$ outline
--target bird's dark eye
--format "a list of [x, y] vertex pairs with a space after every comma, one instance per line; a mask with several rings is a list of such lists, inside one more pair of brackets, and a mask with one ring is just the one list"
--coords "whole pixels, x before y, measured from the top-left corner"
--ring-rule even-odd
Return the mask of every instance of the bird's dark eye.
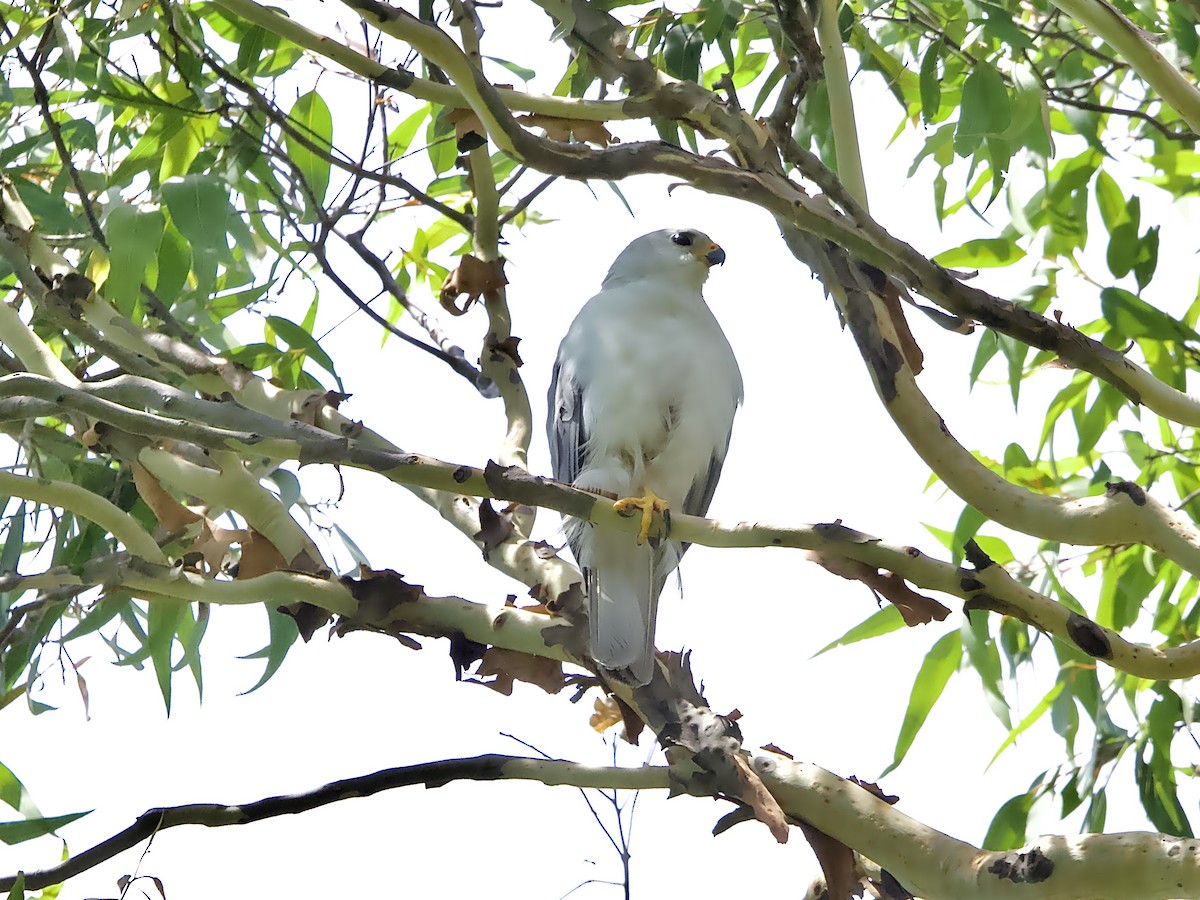
[[675, 244], [686, 247], [692, 245], [693, 241], [692, 235], [687, 232], [677, 232], [672, 235], [671, 239]]

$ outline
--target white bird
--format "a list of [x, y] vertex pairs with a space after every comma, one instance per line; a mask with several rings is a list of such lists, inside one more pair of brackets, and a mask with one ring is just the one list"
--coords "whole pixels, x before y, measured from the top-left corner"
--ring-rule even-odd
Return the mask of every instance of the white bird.
[[710, 505], [729, 445], [735, 411], [742, 401], [742, 378], [731, 346], [701, 294], [711, 267], [724, 262], [725, 252], [700, 231], [665, 229], [640, 236], [619, 253], [597, 293], [580, 310], [560, 346], [549, 391], [548, 430], [554, 478], [592, 492], [613, 494], [622, 510], [641, 509], [643, 526], [637, 538], [568, 519], [565, 526], [569, 544], [584, 574], [589, 603], [591, 655], [598, 664], [637, 684], [647, 683], [652, 676], [656, 609], [660, 592], [688, 545], [666, 539], [646, 543], [655, 516], [671, 508], [702, 517]]

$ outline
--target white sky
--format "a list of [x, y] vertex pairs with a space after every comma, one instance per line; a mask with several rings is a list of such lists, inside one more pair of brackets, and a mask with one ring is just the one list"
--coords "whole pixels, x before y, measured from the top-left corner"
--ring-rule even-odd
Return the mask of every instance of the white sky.
[[[18, 703], [0, 712], [1, 759], [23, 780], [45, 815], [97, 810], [63, 831], [75, 853], [125, 826], [148, 807], [193, 802], [245, 802], [391, 766], [490, 752], [525, 753], [506, 731], [555, 756], [596, 764], [611, 762], [611, 743], [587, 727], [592, 695], [575, 706], [522, 684], [510, 699], [474, 685], [454, 683], [444, 641], [428, 641], [421, 653], [364, 633], [297, 646], [275, 679], [249, 697], [262, 663], [234, 661], [266, 643], [265, 616], [257, 609], [215, 608], [205, 647], [205, 692], [202, 706], [186, 673], [176, 676], [173, 712], [167, 720], [152, 672], [113, 667], [101, 644], [83, 670], [92, 696], [88, 721], [73, 685], [49, 679], [37, 699], [62, 709], [34, 718]], [[791, 524], [842, 519], [848, 526], [947, 557], [921, 523], [952, 529], [961, 504], [922, 490], [929, 474], [886, 417], [851, 340], [808, 272], [787, 255], [767, 214], [683, 188], [668, 196], [664, 178], [624, 182], [636, 221], [603, 186], [560, 185], [536, 205], [556, 223], [508, 233], [509, 297], [538, 427], [530, 461], [535, 473], [550, 469], [541, 426], [550, 367], [558, 341], [619, 250], [639, 233], [676, 224], [703, 229], [727, 249], [728, 261], [710, 280], [706, 294], [740, 358], [746, 395], [712, 517]], [[139, 871], [163, 878], [170, 900], [223, 897], [344, 895], [521, 898], [562, 896], [585, 879], [619, 879], [619, 863], [575, 790], [514, 783], [458, 783], [433, 791], [413, 787], [246, 827], [174, 829], [157, 836]], [[659, 648], [688, 647], [715, 710], [740, 709], [748, 746], [772, 743], [841, 774], [874, 779], [889, 762], [919, 662], [936, 637], [959, 625], [962, 616], [809, 658], [877, 608], [867, 588], [834, 578], [790, 551], [716, 551], [696, 546], [684, 561], [685, 600], [667, 590], [660, 608]], [[902, 767], [881, 782], [906, 813], [964, 840], [979, 843], [995, 810], [1062, 756], [1047, 720], [984, 771], [1006, 732], [988, 711], [973, 671], [955, 676]], [[391, 340], [380, 351], [378, 330], [358, 315], [323, 341], [354, 399], [343, 410], [407, 448], [456, 462], [482, 465], [500, 443], [502, 413], [429, 358]], [[638, 802], [633, 830], [633, 896], [803, 890], [816, 868], [799, 832], [780, 848], [759, 823], [744, 824], [715, 839], [708, 834], [726, 804], [648, 794]], [[403, 489], [348, 470], [337, 520], [379, 568], [393, 568], [431, 592], [493, 603], [523, 588], [484, 565], [477, 550]], [[1015, 420], [1006, 385], [967, 389], [966, 372], [978, 338], [950, 335], [916, 313], [909, 316], [928, 361], [920, 382], [962, 443], [998, 456], [1010, 440], [1036, 441], [1046, 401], [1071, 375], [1047, 370], [1023, 389], [1024, 422]], [[928, 167], [910, 182], [905, 175], [920, 136], [887, 147], [899, 110], [865, 77], [859, 115], [874, 215], [895, 233], [930, 255], [993, 230], [965, 212], [941, 235], [933, 218]], [[138, 867], [139, 847], [67, 883], [62, 898], [116, 897], [116, 879]], [[62, 849], [52, 838], [0, 849], [0, 873], [53, 864]], [[485, 9], [489, 44], [549, 35], [545, 21], [504, 19]], [[1109, 829], [1145, 828], [1131, 788], [1110, 798]], [[471, 354], [485, 325], [478, 311], [449, 325]], [[1070, 322], [1095, 318], [1096, 298], [1080, 293], [1059, 304]], [[305, 472], [310, 501], [337, 495], [337, 481], [330, 473]], [[1014, 711], [1015, 722], [1039, 699], [1055, 674], [1046, 666]], [[332, 289], [321, 299], [324, 328], [344, 317], [347, 307]], [[1026, 282], [986, 271], [980, 286], [1011, 295]], [[645, 737], [641, 748], [619, 747], [620, 762], [636, 766], [651, 752]], [[309, 299], [296, 281], [296, 294], [268, 312], [302, 310]], [[614, 897], [617, 889], [592, 884], [573, 897]], [[553, 538], [558, 517], [542, 513], [539, 533]], [[359, 115], [358, 94], [334, 115]]]

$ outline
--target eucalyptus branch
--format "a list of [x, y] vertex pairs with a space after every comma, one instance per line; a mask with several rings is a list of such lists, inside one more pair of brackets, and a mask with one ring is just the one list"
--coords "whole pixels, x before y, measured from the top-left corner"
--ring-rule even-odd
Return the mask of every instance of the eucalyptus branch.
[[[0, 303], [0, 342], [11, 351], [25, 368], [31, 372], [50, 378], [62, 384], [77, 384], [78, 380], [53, 352], [19, 316], [16, 304]], [[0, 236], [0, 254], [7, 262], [11, 262], [9, 251], [12, 245]], [[18, 254], [15, 259], [23, 259]]]
[[1081, 897], [1119, 897], [1140, 900], [1157, 900], [1200, 895], [1200, 845], [1191, 839], [1146, 832], [1040, 837], [1020, 850], [986, 851], [946, 835], [910, 817], [870, 791], [810, 763], [795, 762], [781, 755], [764, 751], [754, 754], [753, 767], [787, 812], [807, 822], [879, 864], [909, 892], [923, 898], [972, 898], [976, 900], [1009, 900], [1017, 895], [1028, 900], [1076, 900]]
[[[754, 767], [791, 816], [807, 821], [848, 846], [859, 847], [909, 889], [929, 898], [970, 896], [985, 899], [1011, 897], [1014, 879], [1025, 882], [1022, 894], [1034, 900], [1049, 900], [1114, 894], [1139, 898], [1168, 898], [1200, 891], [1200, 849], [1187, 839], [1145, 832], [1071, 837], [1044, 836], [1022, 851], [985, 852], [914, 820], [868, 790], [812, 764], [796, 763], [775, 753], [755, 753]], [[393, 768], [332, 782], [312, 790], [239, 804], [200, 803], [151, 809], [139, 816], [132, 825], [52, 868], [24, 873], [24, 887], [35, 890], [60, 883], [89, 870], [165, 830], [183, 825], [235, 826], [306, 812], [329, 804], [417, 784], [433, 789], [458, 780], [482, 781], [517, 780], [577, 788], [642, 790], [671, 788], [671, 771], [666, 767], [596, 767], [560, 760], [490, 754]], [[12, 889], [16, 876], [2, 876], [0, 890]], [[1011, 878], [1017, 867], [1039, 875]]]
[[64, 509], [98, 525], [120, 542], [132, 553], [150, 562], [165, 563], [166, 558], [152, 537], [136, 519], [106, 499], [74, 483], [24, 476], [0, 470], [0, 493]]
[[[1063, 361], [1111, 383], [1132, 400], [1181, 425], [1200, 426], [1200, 401], [1162, 382], [1124, 356], [1068, 326], [969, 285], [890, 234], [866, 214], [854, 220], [809, 197], [781, 173], [760, 167], [750, 170], [714, 157], [702, 157], [660, 142], [622, 144], [614, 147], [594, 148], [579, 144], [564, 144], [537, 137], [516, 123], [491, 86], [444, 33], [401, 10], [372, 0], [342, 0], [387, 32], [409, 42], [454, 77], [489, 133], [507, 153], [542, 172], [573, 178], [618, 180], [638, 174], [665, 174], [681, 178], [700, 190], [750, 202], [775, 215], [783, 223], [840, 247], [859, 261], [881, 270], [954, 314], [981, 323], [1039, 349], [1055, 352]], [[665, 87], [649, 103], [681, 102], [692, 119], [733, 141], [733, 150], [762, 161], [759, 126], [743, 114], [744, 122], [701, 87], [686, 82]]]
[[[436, 788], [458, 780], [483, 781], [508, 780], [532, 781], [551, 786], [640, 790], [668, 788], [667, 767], [620, 768], [587, 766], [572, 762], [491, 754], [392, 768], [332, 782], [312, 790], [235, 805], [200, 803], [150, 809], [138, 817], [133, 825], [55, 867], [25, 873], [24, 884], [29, 891], [51, 886], [83, 873], [167, 829], [185, 825], [216, 827], [248, 824], [283, 815], [298, 814], [348, 799], [370, 796], [388, 790], [415, 785]], [[15, 882], [15, 876], [0, 877], [0, 890], [10, 890]]]
[[[249, 0], [215, 0], [216, 4], [242, 19], [255, 23], [301, 47], [339, 63], [351, 72], [412, 96], [449, 108], [470, 108], [470, 102], [457, 87], [417, 77], [400, 66], [389, 67], [338, 42], [315, 32], [277, 11]], [[498, 91], [510, 110], [562, 118], [592, 121], [606, 121], [639, 118], [638, 114], [628, 109], [624, 101], [591, 100], [531, 94], [501, 87]]]
[[[495, 283], [483, 290], [483, 303], [488, 319], [488, 330], [480, 356], [481, 371], [497, 388], [505, 408], [506, 433], [498, 454], [501, 465], [528, 469], [528, 450], [532, 435], [532, 414], [528, 394], [519, 372], [520, 363], [511, 329], [511, 311], [507, 302], [499, 246], [501, 224], [499, 220], [499, 194], [486, 142], [468, 152], [468, 161], [476, 206], [472, 244], [476, 259], [493, 269], [496, 276]], [[451, 8], [460, 26], [464, 48], [462, 52], [468, 66], [477, 71], [480, 60], [478, 19], [467, 0], [452, 0]], [[533, 524], [533, 515], [521, 515], [520, 532], [527, 535]]]
[[[376, 472], [402, 486], [431, 489], [432, 504], [466, 536], [475, 539], [480, 530], [479, 497], [550, 509], [588, 521], [598, 527], [637, 533], [638, 521], [615, 513], [610, 500], [560, 483], [491, 464], [482, 470], [397, 450], [385, 450], [331, 434], [299, 422], [280, 423], [239, 406], [194, 398], [128, 376], [109, 384], [69, 389], [33, 375], [0, 377], [0, 398], [39, 394], [127, 432], [190, 442], [217, 451], [233, 449], [314, 463], [348, 465]], [[1148, 678], [1180, 678], [1200, 673], [1200, 641], [1158, 648], [1132, 643], [1015, 580], [983, 556], [971, 571], [934, 559], [912, 547], [889, 544], [836, 523], [789, 527], [742, 523], [731, 524], [679, 514], [672, 516], [672, 535], [679, 540], [718, 548], [783, 547], [813, 551], [824, 566], [831, 557], [866, 566], [865, 573], [889, 572], [914, 586], [962, 598], [965, 610], [992, 610], [1017, 617], [1122, 671]], [[490, 564], [529, 586], [539, 585], [546, 598], [557, 598], [582, 579], [577, 570], [539, 545], [516, 536], [488, 552]], [[161, 450], [142, 450], [142, 460], [153, 473], [207, 500], [219, 498], [240, 510], [285, 553], [305, 548], [239, 502], [217, 473], [183, 463]], [[1130, 526], [1129, 512], [1136, 489], [1115, 487], [1107, 497], [1077, 501], [1080, 517], [1116, 521], [1111, 527]], [[122, 398], [146, 406], [170, 407], [171, 418], [122, 407], [99, 395]], [[830, 566], [835, 572], [871, 583], [865, 575]], [[9, 400], [0, 399], [0, 418], [10, 416]], [[1134, 515], [1133, 524], [1153, 536], [1153, 531]], [[199, 422], [221, 421], [221, 427]]]
[[1012, 529], [1051, 540], [1091, 546], [1143, 543], [1156, 549], [1194, 574], [1200, 574], [1200, 533], [1187, 517], [1156, 501], [1136, 484], [1120, 482], [1109, 485], [1105, 496], [1075, 499], [1037, 493], [1012, 483], [990, 471], [953, 438], [944, 421], [918, 387], [892, 322], [868, 278], [860, 273], [844, 271], [829, 286], [874, 381], [878, 395], [907, 441], [948, 488], [988, 517]]
[[849, 76], [838, 20], [839, 2], [835, 0], [818, 0], [820, 11], [817, 17], [816, 29], [824, 59], [825, 82], [829, 93], [829, 109], [839, 177], [849, 193], [865, 210], [868, 206], [868, 197], [862, 165], [860, 148]]
[[230, 451], [213, 449], [211, 454], [219, 469], [204, 468], [165, 450], [147, 447], [138, 454], [138, 461], [156, 478], [182, 492], [201, 499], [205, 504], [223, 510], [233, 510], [240, 514], [251, 528], [261, 534], [290, 562], [305, 554], [313, 563], [321, 563], [322, 557], [316, 546], [275, 495], [262, 486], [258, 479], [249, 473], [238, 456]]
[[1147, 40], [1143, 32], [1106, 0], [1054, 0], [1054, 5], [1084, 25], [1094, 35], [1114, 48], [1146, 82], [1157, 91], [1162, 101], [1172, 108], [1186, 121], [1193, 132], [1200, 132], [1200, 91]]

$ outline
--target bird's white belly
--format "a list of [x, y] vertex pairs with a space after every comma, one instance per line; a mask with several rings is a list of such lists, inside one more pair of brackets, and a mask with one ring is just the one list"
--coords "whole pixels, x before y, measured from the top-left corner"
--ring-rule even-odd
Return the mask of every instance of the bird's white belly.
[[681, 341], [680, 333], [695, 336], [693, 329], [681, 329], [673, 319], [666, 319], [641, 332], [635, 339], [607, 340], [607, 335], [595, 335], [593, 366], [604, 367], [604, 378], [593, 379], [585, 397], [584, 417], [588, 436], [588, 461], [576, 482], [580, 487], [597, 488], [628, 496], [650, 489], [676, 508], [682, 504], [695, 479], [707, 471], [713, 453], [725, 448], [738, 398], [728, 373], [737, 368], [727, 343], [717, 330], [712, 342]]

